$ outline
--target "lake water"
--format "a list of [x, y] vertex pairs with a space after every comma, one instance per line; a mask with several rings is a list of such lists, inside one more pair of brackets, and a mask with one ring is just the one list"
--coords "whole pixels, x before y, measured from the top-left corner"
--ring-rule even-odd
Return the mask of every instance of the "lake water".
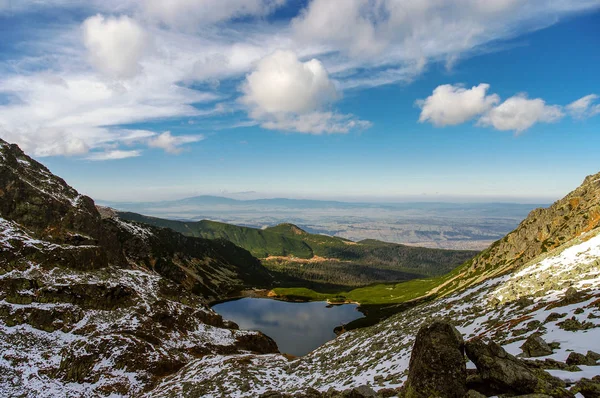
[[304, 355], [337, 336], [332, 329], [364, 316], [357, 309], [357, 304], [348, 304], [327, 308], [325, 302], [312, 302], [294, 303], [261, 298], [244, 298], [218, 304], [211, 307], [225, 319], [231, 320], [237, 323], [241, 329], [261, 331], [275, 340], [279, 348], [280, 352], [300, 356]]

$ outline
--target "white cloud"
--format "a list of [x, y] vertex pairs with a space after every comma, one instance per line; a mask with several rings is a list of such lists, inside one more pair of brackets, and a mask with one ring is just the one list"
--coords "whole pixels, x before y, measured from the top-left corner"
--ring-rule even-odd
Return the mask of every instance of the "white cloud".
[[126, 16], [121, 16], [117, 18], [110, 17], [106, 18], [101, 15], [96, 15], [85, 20], [82, 25], [84, 44], [87, 50], [90, 63], [100, 71], [112, 77], [119, 78], [130, 78], [141, 70], [140, 61], [149, 46], [149, 37], [144, 28], [132, 19]]
[[162, 149], [169, 153], [173, 154], [177, 154], [182, 152], [184, 148], [182, 148], [183, 145], [200, 141], [204, 139], [204, 136], [200, 135], [188, 135], [174, 136], [168, 131], [167, 131], [151, 139], [147, 142], [149, 147], [158, 148]]
[[498, 130], [512, 130], [519, 133], [539, 122], [550, 123], [556, 122], [565, 116], [560, 106], [552, 105], [547, 105], [544, 100], [538, 98], [529, 100], [525, 94], [520, 94], [507, 99], [500, 105], [492, 109], [478, 121], [478, 125], [491, 126]]
[[242, 86], [243, 96], [240, 101], [247, 106], [251, 117], [259, 121], [264, 128], [317, 134], [328, 133], [345, 133], [356, 127], [366, 127], [369, 123], [357, 120], [351, 115], [342, 115], [332, 112], [323, 112], [322, 109], [340, 97], [323, 64], [315, 58], [302, 63], [294, 52], [288, 51], [278, 51], [260, 60], [254, 71], [248, 75]]
[[95, 152], [86, 157], [87, 160], [100, 161], [112, 160], [116, 160], [128, 158], [141, 156], [141, 150], [110, 150], [103, 152]]
[[294, 32], [299, 40], [336, 48], [356, 56], [367, 57], [392, 52], [407, 58], [430, 57], [454, 55], [470, 50], [475, 46], [496, 39], [510, 37], [519, 32], [529, 30], [555, 22], [558, 16], [599, 6], [600, 2], [593, 0], [570, 2], [555, 0], [541, 0], [534, 2], [525, 2], [517, 0], [422, 0], [418, 1], [398, 0], [346, 0], [342, 3], [329, 0], [313, 0], [293, 22]]
[[338, 95], [334, 86], [321, 62], [315, 59], [305, 62], [299, 61], [295, 53], [288, 51], [277, 51], [261, 60], [254, 71], [247, 76], [242, 88], [244, 95], [242, 102], [249, 106], [255, 115], [286, 113], [302, 113], [315, 110], [326, 104], [335, 100]]
[[567, 111], [569, 112], [571, 116], [577, 119], [581, 119], [593, 116], [600, 113], [600, 104], [593, 104], [600, 97], [595, 94], [590, 94], [571, 103], [566, 106]]
[[[121, 125], [151, 121], [157, 118], [208, 117], [219, 112], [213, 104], [204, 110], [197, 104], [226, 99], [228, 111], [236, 111], [234, 82], [257, 67], [260, 60], [278, 50], [292, 51], [302, 60], [319, 59], [312, 70], [328, 71], [324, 78], [313, 72], [312, 83], [325, 82], [325, 86], [313, 85], [313, 91], [298, 88], [295, 99], [275, 91], [254, 97], [250, 104], [252, 122], [280, 130], [311, 132], [343, 132], [350, 128], [369, 124], [355, 117], [336, 113], [332, 106], [338, 93], [331, 85], [333, 81], [338, 89], [370, 87], [415, 79], [430, 62], [452, 62], [487, 49], [490, 44], [555, 23], [574, 13], [599, 7], [600, 0], [541, 0], [534, 2], [510, 0], [430, 0], [416, 1], [394, 0], [347, 0], [343, 2], [312, 0], [294, 22], [264, 18], [283, 4], [283, 0], [20, 0], [0, 5], [2, 16], [56, 9], [68, 17], [56, 22], [50, 19], [25, 27], [15, 24], [13, 29], [22, 29], [22, 41], [13, 44], [25, 52], [0, 61], [0, 136], [24, 146], [34, 156], [78, 155], [128, 143], [129, 133]], [[82, 14], [92, 17], [82, 26], [65, 24], [67, 20], [78, 20]], [[303, 71], [292, 78], [306, 78], [306, 62], [299, 62]], [[219, 122], [230, 127], [234, 122], [223, 117]], [[280, 94], [282, 102], [272, 100]]]
[[330, 112], [311, 112], [311, 113], [299, 115], [289, 115], [279, 118], [273, 118], [262, 123], [261, 126], [266, 129], [286, 131], [293, 131], [301, 133], [314, 134], [322, 134], [347, 133], [353, 130], [357, 130], [369, 128], [372, 124], [367, 121], [357, 119], [354, 115], [348, 114], [347, 115]]
[[[487, 45], [548, 26], [574, 13], [600, 7], [600, 0], [565, 1], [559, 0], [540, 0], [536, 1], [502, 0], [348, 0], [341, 1], [312, 0], [301, 14], [292, 21], [292, 28], [295, 41], [305, 46], [313, 46], [329, 57], [320, 57], [330, 70], [334, 70], [330, 62], [340, 63], [349, 60], [359, 68], [396, 69], [416, 60], [424, 59], [428, 62], [444, 61], [448, 67], [454, 68], [457, 61], [478, 52], [485, 51]], [[389, 84], [389, 80], [376, 76], [373, 81], [362, 79], [363, 85]], [[403, 76], [399, 75], [397, 81], [404, 81]]]
[[149, 18], [176, 28], [196, 29], [204, 25], [246, 16], [263, 16], [268, 15], [278, 7], [284, 4], [286, 0], [171, 0], [167, 1], [161, 0], [142, 0], [138, 2], [143, 13]]
[[455, 125], [463, 123], [489, 110], [501, 100], [497, 94], [487, 95], [486, 93], [489, 88], [489, 84], [482, 83], [469, 89], [464, 88], [460, 86], [447, 84], [439, 86], [433, 91], [432, 95], [423, 100], [418, 100], [417, 105], [421, 108], [421, 112], [419, 122], [430, 122], [437, 126]]

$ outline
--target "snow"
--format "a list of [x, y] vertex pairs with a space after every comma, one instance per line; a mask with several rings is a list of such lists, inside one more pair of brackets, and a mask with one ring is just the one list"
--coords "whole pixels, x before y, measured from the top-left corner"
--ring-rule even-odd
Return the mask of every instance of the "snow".
[[144, 227], [140, 224], [128, 221], [125, 221], [119, 218], [114, 218], [115, 221], [122, 227], [131, 233], [143, 239], [147, 239], [149, 237], [153, 235], [149, 228]]

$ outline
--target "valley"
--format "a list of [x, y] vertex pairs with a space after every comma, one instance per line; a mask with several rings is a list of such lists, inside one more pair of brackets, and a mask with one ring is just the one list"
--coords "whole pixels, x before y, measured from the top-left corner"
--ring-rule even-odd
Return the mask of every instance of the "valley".
[[[600, 289], [600, 174], [588, 176], [581, 186], [548, 208], [533, 211], [510, 233], [480, 253], [420, 248], [371, 240], [352, 242], [336, 237], [312, 234], [290, 223], [260, 230], [210, 222], [193, 223], [159, 219], [98, 207], [15, 146], [0, 140], [0, 395], [53, 397], [57, 396], [236, 397], [340, 397], [360, 391], [377, 396], [407, 396], [411, 352], [418, 330], [442, 319], [465, 337], [472, 376], [488, 377], [475, 349], [485, 351], [478, 341], [489, 340], [502, 359], [511, 354], [512, 365], [524, 371], [531, 383], [519, 389], [532, 393], [553, 390], [566, 397], [593, 385], [600, 369], [597, 363]], [[261, 298], [224, 301], [245, 291], [267, 292], [279, 300], [308, 301], [300, 304]], [[285, 338], [300, 342], [292, 331], [301, 332], [313, 325], [315, 338], [298, 345], [295, 358]], [[525, 341], [542, 338], [551, 348], [533, 358]], [[462, 388], [488, 394], [492, 393], [466, 377]], [[325, 300], [335, 303], [359, 302], [362, 317], [353, 304], [325, 308]], [[263, 332], [245, 328], [272, 332], [281, 345]], [[502, 383], [496, 391], [514, 391]], [[223, 308], [224, 317], [209, 306]], [[332, 339], [334, 326], [340, 335]], [[258, 299], [263, 309], [253, 307]]]
[[115, 208], [122, 211], [148, 215], [164, 219], [180, 220], [188, 222], [208, 222], [203, 220], [211, 220], [222, 223], [263, 229], [285, 223], [291, 223], [310, 233], [324, 234], [354, 241], [369, 239], [424, 247], [463, 250], [482, 250], [514, 229], [530, 211], [547, 204], [489, 203], [400, 202], [394, 203], [358, 203], [329, 201], [284, 199], [240, 200], [211, 196], [199, 196], [180, 200], [138, 203], [98, 201], [100, 205]]

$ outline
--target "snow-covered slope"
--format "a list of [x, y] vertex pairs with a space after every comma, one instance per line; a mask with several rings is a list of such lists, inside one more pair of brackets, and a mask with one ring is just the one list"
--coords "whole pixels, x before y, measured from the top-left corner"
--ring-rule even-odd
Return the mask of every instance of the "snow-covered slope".
[[228, 243], [185, 237], [172, 231], [150, 227], [113, 218], [102, 218], [91, 199], [81, 195], [19, 149], [0, 140], [0, 397], [48, 397], [137, 396], [151, 389], [165, 376], [173, 373], [192, 360], [208, 354], [267, 353], [278, 352], [275, 342], [258, 332], [241, 331], [207, 307], [207, 300], [224, 296], [230, 291], [264, 275], [259, 263], [246, 251]]
[[[109, 267], [93, 270], [78, 270], [52, 265], [35, 259], [48, 259], [55, 250], [80, 250], [78, 246], [61, 245], [34, 238], [25, 230], [13, 222], [0, 219], [0, 258], [4, 252], [19, 250], [21, 261], [9, 271], [0, 274], [0, 396], [71, 397], [96, 395], [102, 392], [134, 397], [150, 387], [163, 375], [174, 371], [198, 356], [213, 353], [262, 351], [261, 344], [276, 351], [275, 345], [259, 333], [235, 330], [235, 325], [224, 321], [204, 304], [204, 300], [183, 290], [154, 272], [144, 269]], [[0, 260], [0, 268], [11, 265]]]
[[[513, 274], [497, 277], [442, 299], [418, 306], [369, 328], [347, 332], [304, 357], [289, 362], [276, 355], [265, 356], [241, 355], [235, 357], [209, 356], [186, 365], [175, 375], [164, 380], [149, 396], [194, 396], [185, 391], [201, 391], [206, 396], [231, 396], [250, 397], [269, 390], [291, 393], [304, 390], [309, 386], [325, 392], [331, 387], [340, 390], [367, 384], [376, 389], [400, 387], [406, 380], [412, 345], [417, 331], [424, 324], [434, 319], [444, 319], [454, 324], [467, 340], [476, 337], [487, 337], [503, 345], [508, 352], [516, 355], [522, 353], [521, 346], [530, 334], [537, 333], [548, 342], [561, 344], [552, 354], [535, 360], [550, 358], [564, 362], [572, 351], [585, 354], [589, 350], [600, 352], [600, 231], [596, 230], [579, 237], [576, 241], [536, 258]], [[581, 371], [549, 370], [557, 376], [573, 381], [600, 373], [600, 366], [580, 366]], [[565, 294], [569, 288], [575, 288], [578, 293], [566, 299]]]

